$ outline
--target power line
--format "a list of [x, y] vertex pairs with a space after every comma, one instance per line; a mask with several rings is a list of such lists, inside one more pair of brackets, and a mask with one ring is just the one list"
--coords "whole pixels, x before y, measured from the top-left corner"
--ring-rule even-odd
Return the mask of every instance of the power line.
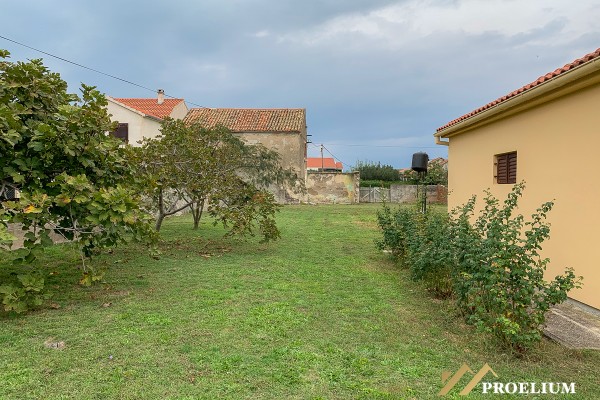
[[324, 143], [324, 145], [333, 146], [359, 147], [368, 147], [391, 148], [404, 148], [411, 149], [409, 148], [416, 149], [438, 149], [441, 147], [439, 146], [417, 146], [395, 145], [384, 145], [362, 144], [350, 144], [330, 143]]
[[[123, 82], [155, 93], [157, 91], [148, 87], [128, 80], [84, 65], [67, 59], [50, 53], [33, 47], [28, 45], [6, 37], [1, 35], [0, 34], [0, 38], [24, 47], [38, 52], [60, 60], [97, 73], [106, 76]], [[187, 100], [188, 103], [196, 106], [202, 108], [206, 108], [206, 107]], [[165, 93], [164, 96], [172, 98], [179, 98]]]
[[350, 164], [344, 161], [335, 156], [331, 151], [324, 146], [322, 147], [335, 159], [341, 162], [343, 163], [341, 164], [348, 166], [349, 168]]

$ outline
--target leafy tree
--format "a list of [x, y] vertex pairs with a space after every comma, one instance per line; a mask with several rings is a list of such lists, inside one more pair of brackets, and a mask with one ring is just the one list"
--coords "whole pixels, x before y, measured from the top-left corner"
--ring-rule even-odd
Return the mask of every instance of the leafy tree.
[[[13, 252], [17, 261], [31, 265], [39, 250], [52, 243], [49, 233], [53, 231], [70, 240], [75, 239], [80, 247], [84, 274], [84, 283], [90, 283], [91, 271], [86, 264], [86, 260], [96, 248], [113, 246], [132, 237], [140, 239], [150, 234], [147, 215], [139, 209], [139, 197], [132, 189], [133, 174], [120, 141], [106, 134], [114, 128], [106, 111], [106, 99], [93, 87], [81, 84], [81, 96], [67, 93], [67, 85], [57, 73], [50, 72], [39, 59], [26, 62], [9, 62], [9, 52], [0, 51], [0, 188], [14, 187], [20, 191], [20, 199], [2, 202], [0, 208], [0, 241], [7, 245], [14, 239], [6, 230], [8, 223], [21, 223], [26, 231], [24, 249]], [[1, 290], [5, 293], [11, 289], [3, 286]]]
[[431, 160], [428, 165], [428, 170], [423, 181], [421, 182], [418, 175], [416, 171], [410, 170], [403, 172], [404, 179], [414, 184], [422, 183], [430, 185], [448, 185], [448, 172], [446, 168], [444, 168], [443, 164], [434, 160]]
[[300, 188], [300, 183], [294, 171], [281, 168], [279, 154], [260, 145], [247, 145], [223, 126], [207, 129], [198, 124], [187, 125], [181, 121], [168, 119], [163, 122], [161, 136], [154, 139], [145, 139], [140, 148], [133, 149], [136, 163], [144, 180], [143, 189], [151, 202], [150, 206], [156, 214], [156, 229], [159, 230], [165, 217], [172, 215], [189, 207], [193, 215], [195, 228], [197, 228], [204, 209], [225, 226], [231, 228], [230, 233], [251, 234], [257, 226], [266, 241], [280, 236], [273, 219], [278, 207], [274, 197], [266, 188], [270, 185], [285, 185]]
[[381, 165], [381, 163], [365, 162], [358, 161], [356, 166], [352, 169], [355, 171], [359, 171], [361, 180], [389, 181], [397, 181], [400, 179], [400, 175], [398, 171], [393, 166], [389, 165]]

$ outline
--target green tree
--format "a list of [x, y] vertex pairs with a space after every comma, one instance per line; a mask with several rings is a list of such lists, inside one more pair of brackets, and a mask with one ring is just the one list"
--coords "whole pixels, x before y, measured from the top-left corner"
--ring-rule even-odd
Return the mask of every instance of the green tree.
[[366, 162], [358, 161], [356, 166], [352, 169], [355, 171], [359, 171], [361, 180], [389, 181], [398, 181], [400, 177], [399, 171], [390, 165], [381, 165], [381, 163]]
[[31, 265], [38, 251], [53, 243], [49, 234], [53, 231], [70, 240], [75, 239], [80, 247], [85, 282], [89, 282], [91, 276], [86, 260], [96, 248], [109, 247], [133, 238], [141, 239], [150, 234], [147, 214], [140, 210], [139, 197], [132, 189], [133, 174], [120, 141], [106, 134], [114, 128], [106, 111], [106, 99], [95, 88], [81, 84], [81, 96], [67, 93], [67, 85], [57, 73], [50, 72], [39, 59], [26, 62], [9, 62], [9, 52], [0, 51], [0, 188], [18, 188], [21, 199], [2, 202], [0, 208], [0, 240], [7, 245], [14, 239], [6, 230], [7, 223], [21, 223], [25, 231], [25, 248], [14, 252], [16, 260]]
[[163, 124], [160, 136], [154, 139], [145, 139], [140, 148], [134, 149], [136, 163], [143, 178], [143, 189], [156, 216], [156, 229], [160, 230], [164, 218], [190, 207], [196, 229], [205, 209], [219, 222], [230, 229], [230, 233], [243, 234], [252, 234], [257, 226], [266, 241], [280, 236], [273, 218], [278, 208], [274, 196], [266, 189], [270, 185], [283, 185], [302, 190], [302, 186], [294, 171], [281, 168], [279, 154], [260, 145], [247, 145], [223, 126], [207, 129], [198, 124], [187, 125], [181, 121], [166, 119]]
[[408, 170], [403, 173], [404, 180], [408, 181], [413, 184], [417, 184], [422, 183], [429, 185], [443, 185], [447, 186], [448, 182], [448, 171], [441, 162], [437, 162], [433, 160], [428, 163], [428, 171], [421, 183], [418, 173], [412, 170]]

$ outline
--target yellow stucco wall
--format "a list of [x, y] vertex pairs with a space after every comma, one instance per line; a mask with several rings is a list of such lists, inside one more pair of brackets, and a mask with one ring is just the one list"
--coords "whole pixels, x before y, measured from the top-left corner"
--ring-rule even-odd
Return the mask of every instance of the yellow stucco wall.
[[583, 287], [570, 292], [569, 296], [593, 307], [600, 309], [600, 184], [600, 165], [596, 147], [600, 132], [600, 85], [595, 85], [509, 117], [449, 138], [449, 209], [463, 203], [474, 193], [481, 199], [483, 189], [490, 188], [494, 196], [504, 199], [513, 185], [494, 184], [494, 155], [517, 150], [517, 182], [525, 179], [527, 187], [520, 202], [520, 212], [527, 216], [544, 202], [554, 199], [555, 205], [548, 218], [551, 225], [551, 239], [544, 244], [543, 255], [551, 259], [546, 276], [551, 278], [560, 273], [568, 266], [575, 269], [576, 274], [584, 276]]

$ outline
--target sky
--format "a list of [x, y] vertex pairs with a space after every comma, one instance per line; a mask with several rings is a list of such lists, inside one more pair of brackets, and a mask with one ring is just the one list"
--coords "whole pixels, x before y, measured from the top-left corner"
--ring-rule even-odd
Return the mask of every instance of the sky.
[[57, 1], [1, 0], [1, 36], [146, 87], [138, 87], [48, 56], [1, 38], [0, 49], [10, 50], [12, 61], [40, 58], [69, 83], [70, 92], [77, 92], [81, 83], [97, 86], [100, 91], [114, 97], [154, 97], [156, 89], [163, 88], [167, 95], [185, 99], [189, 107], [280, 108], [306, 108], [309, 139], [309, 156], [320, 156], [320, 143], [348, 168], [361, 162], [379, 162], [399, 168], [410, 167], [412, 154], [424, 150], [430, 158], [447, 157], [447, 147], [434, 145], [433, 134], [438, 127], [600, 47], [600, 0], [235, 0], [112, 1], [66, 0]]

